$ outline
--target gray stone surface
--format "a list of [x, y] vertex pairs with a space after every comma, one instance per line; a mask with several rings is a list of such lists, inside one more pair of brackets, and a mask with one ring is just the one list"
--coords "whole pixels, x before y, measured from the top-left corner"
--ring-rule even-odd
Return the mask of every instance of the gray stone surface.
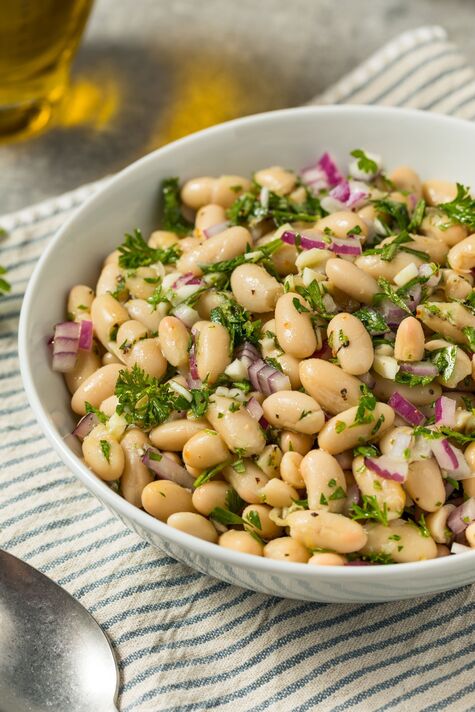
[[243, 114], [300, 104], [318, 93], [396, 34], [423, 24], [442, 24], [475, 65], [475, 2], [466, 0], [274, 0], [97, 0], [83, 43], [73, 67], [77, 123], [59, 125], [32, 140], [0, 146], [0, 214], [62, 192], [115, 171], [164, 142], [210, 123]]

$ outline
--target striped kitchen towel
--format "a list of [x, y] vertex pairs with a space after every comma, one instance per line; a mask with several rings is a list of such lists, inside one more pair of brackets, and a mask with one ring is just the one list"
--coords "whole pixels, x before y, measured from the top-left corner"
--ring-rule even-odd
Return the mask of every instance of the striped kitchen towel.
[[[128, 530], [75, 480], [46, 442], [28, 406], [19, 374], [16, 340], [22, 296], [33, 266], [54, 232], [99, 183], [3, 218], [0, 223], [10, 234], [0, 245], [0, 263], [8, 267], [13, 291], [0, 300], [0, 458], [0, 546], [31, 563], [67, 589], [94, 615], [111, 639], [120, 661], [120, 712], [215, 710], [222, 712], [249, 711], [291, 712], [360, 710], [431, 711], [447, 709], [456, 712], [475, 709], [475, 621], [475, 588], [466, 588], [418, 600], [381, 604], [336, 606], [272, 598], [228, 585], [203, 575], [161, 554]], [[475, 118], [475, 77], [441, 28], [422, 28], [399, 37], [319, 98], [314, 103], [340, 102], [397, 104], [450, 113], [470, 119]]]

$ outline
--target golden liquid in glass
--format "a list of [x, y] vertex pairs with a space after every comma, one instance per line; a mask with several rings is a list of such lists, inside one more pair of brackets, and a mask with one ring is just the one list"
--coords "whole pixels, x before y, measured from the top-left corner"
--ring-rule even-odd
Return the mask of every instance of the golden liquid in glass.
[[0, 0], [0, 135], [18, 131], [35, 132], [48, 121], [52, 107], [62, 96], [67, 84], [71, 61], [78, 46], [93, 0]]

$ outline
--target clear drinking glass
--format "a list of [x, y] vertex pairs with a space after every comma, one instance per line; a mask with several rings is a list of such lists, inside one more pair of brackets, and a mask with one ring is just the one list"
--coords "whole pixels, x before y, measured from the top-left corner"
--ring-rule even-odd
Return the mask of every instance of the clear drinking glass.
[[19, 132], [26, 135], [36, 132], [48, 122], [52, 108], [62, 97], [68, 82], [70, 65], [79, 43], [94, 0], [0, 0], [0, 138]]

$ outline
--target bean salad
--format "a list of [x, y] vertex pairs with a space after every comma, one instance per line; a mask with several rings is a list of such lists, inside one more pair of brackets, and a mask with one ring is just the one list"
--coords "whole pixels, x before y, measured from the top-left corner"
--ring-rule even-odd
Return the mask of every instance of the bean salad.
[[176, 529], [239, 552], [280, 560], [324, 566], [387, 565], [461, 554], [475, 548], [475, 202], [467, 186], [436, 179], [423, 182], [413, 169], [402, 165], [386, 173], [380, 156], [355, 148], [342, 169], [328, 153], [298, 172], [278, 165], [258, 170], [251, 176], [194, 177], [181, 185], [176, 177], [161, 184], [161, 228], [145, 238], [137, 227], [105, 260], [95, 286], [77, 284], [68, 292], [67, 320], [55, 326], [51, 346], [53, 369], [64, 374], [73, 412], [81, 417], [73, 433], [81, 441], [84, 464], [129, 502]]

